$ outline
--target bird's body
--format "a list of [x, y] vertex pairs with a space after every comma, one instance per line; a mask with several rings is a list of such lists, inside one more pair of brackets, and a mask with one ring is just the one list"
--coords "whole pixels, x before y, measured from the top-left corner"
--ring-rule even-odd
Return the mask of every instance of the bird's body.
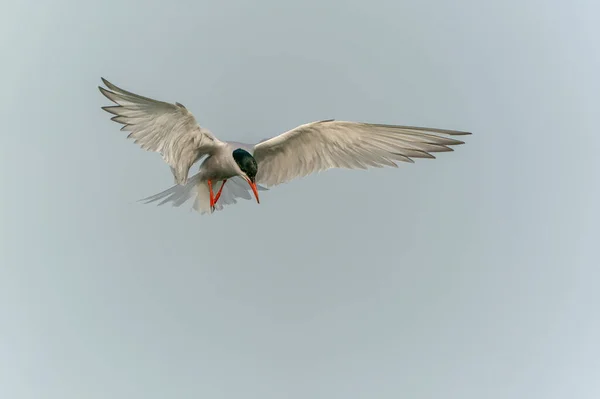
[[[147, 202], [159, 201], [179, 206], [195, 196], [194, 209], [202, 213], [210, 213], [222, 209], [223, 205], [235, 203], [238, 198], [251, 199], [250, 188], [258, 202], [258, 191], [266, 190], [265, 186], [274, 186], [316, 172], [332, 168], [366, 169], [370, 167], [397, 166], [396, 162], [413, 162], [412, 158], [433, 158], [432, 152], [452, 151], [450, 147], [464, 142], [443, 136], [471, 134], [467, 132], [440, 129], [329, 120], [314, 122], [299, 126], [278, 136], [253, 144], [219, 140], [209, 131], [198, 124], [193, 116], [183, 105], [167, 103], [140, 96], [124, 90], [103, 79], [108, 89], [100, 87], [101, 92], [117, 105], [102, 108], [115, 116], [111, 119], [124, 125], [122, 129], [130, 132], [129, 136], [144, 149], [160, 153], [171, 168], [176, 185], [156, 195], [146, 198]], [[189, 168], [197, 161], [201, 161], [198, 173], [188, 179]]]
[[199, 169], [200, 179], [203, 181], [213, 180], [218, 181], [224, 180], [241, 174], [242, 172], [239, 166], [235, 161], [232, 155], [234, 151], [241, 147], [236, 147], [233, 143], [225, 142], [224, 145], [218, 147], [218, 148], [213, 154], [208, 156], [202, 162]]

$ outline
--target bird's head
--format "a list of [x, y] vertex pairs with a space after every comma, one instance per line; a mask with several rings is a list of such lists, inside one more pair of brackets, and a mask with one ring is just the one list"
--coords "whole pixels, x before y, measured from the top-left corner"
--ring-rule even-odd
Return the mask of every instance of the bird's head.
[[249, 184], [252, 189], [258, 203], [260, 203], [257, 189], [255, 181], [256, 175], [258, 171], [258, 166], [256, 161], [252, 155], [248, 152], [240, 148], [233, 151], [233, 157], [242, 172], [241, 177], [245, 178]]

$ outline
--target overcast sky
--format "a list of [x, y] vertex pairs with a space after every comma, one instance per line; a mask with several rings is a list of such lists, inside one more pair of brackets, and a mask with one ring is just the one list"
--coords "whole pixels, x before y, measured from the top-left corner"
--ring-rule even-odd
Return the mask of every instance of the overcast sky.
[[[0, 307], [0, 397], [8, 399], [309, 398], [343, 399], [454, 398], [598, 398], [600, 394], [600, 276], [598, 271], [600, 134], [598, 127], [600, 9], [593, 1], [476, 0], [268, 1], [51, 1], [23, 1], [4, 4], [0, 16], [2, 147]], [[395, 168], [360, 171], [334, 170], [283, 185], [261, 195], [261, 204], [247, 200], [207, 218], [183, 208], [139, 204], [137, 200], [172, 186], [173, 178], [158, 154], [140, 151], [100, 107], [109, 103], [97, 90], [101, 76], [135, 93], [185, 105], [203, 125], [223, 139], [251, 142], [275, 135], [303, 123], [328, 118], [466, 130], [474, 132], [455, 152]]]

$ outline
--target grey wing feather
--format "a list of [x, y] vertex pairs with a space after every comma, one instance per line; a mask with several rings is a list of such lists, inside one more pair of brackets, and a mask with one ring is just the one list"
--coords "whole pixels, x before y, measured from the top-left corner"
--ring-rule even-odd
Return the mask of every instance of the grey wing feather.
[[370, 167], [397, 166], [396, 162], [414, 162], [412, 158], [436, 158], [430, 153], [452, 151], [449, 146], [464, 144], [464, 142], [450, 138], [443, 135], [468, 135], [468, 132], [429, 128], [328, 120], [304, 124], [280, 135], [256, 144], [254, 150], [254, 156], [258, 165], [257, 182], [267, 186], [276, 185], [317, 172], [332, 168], [366, 169]]
[[132, 93], [122, 89], [102, 78], [103, 82], [107, 88], [99, 87], [102, 94], [117, 105], [102, 108], [115, 116], [111, 120], [125, 125], [120, 130], [131, 132], [128, 136], [143, 149], [160, 153], [165, 161], [170, 167], [177, 184], [186, 184], [190, 167], [204, 155], [211, 154], [221, 143], [206, 129], [200, 127], [192, 114], [180, 103], [172, 104], [155, 100]]

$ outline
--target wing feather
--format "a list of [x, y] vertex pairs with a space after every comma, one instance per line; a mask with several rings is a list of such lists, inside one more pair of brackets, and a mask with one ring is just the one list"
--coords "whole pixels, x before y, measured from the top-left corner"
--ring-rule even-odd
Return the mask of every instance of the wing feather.
[[145, 150], [160, 153], [165, 161], [170, 167], [177, 184], [186, 184], [190, 167], [203, 156], [210, 154], [222, 143], [207, 130], [199, 126], [194, 116], [182, 105], [178, 103], [172, 104], [147, 98], [122, 89], [102, 78], [105, 87], [99, 87], [101, 93], [117, 105], [103, 107], [104, 111], [114, 115], [111, 120], [124, 125], [120, 130], [130, 132], [128, 137]]
[[371, 167], [397, 167], [396, 162], [414, 162], [412, 158], [436, 158], [430, 153], [454, 151], [449, 147], [465, 143], [447, 136], [469, 135], [469, 132], [420, 127], [328, 120], [304, 124], [278, 136], [263, 141], [255, 145], [253, 153], [259, 167], [256, 182], [268, 186], [276, 185], [317, 172], [332, 168], [365, 169]]

